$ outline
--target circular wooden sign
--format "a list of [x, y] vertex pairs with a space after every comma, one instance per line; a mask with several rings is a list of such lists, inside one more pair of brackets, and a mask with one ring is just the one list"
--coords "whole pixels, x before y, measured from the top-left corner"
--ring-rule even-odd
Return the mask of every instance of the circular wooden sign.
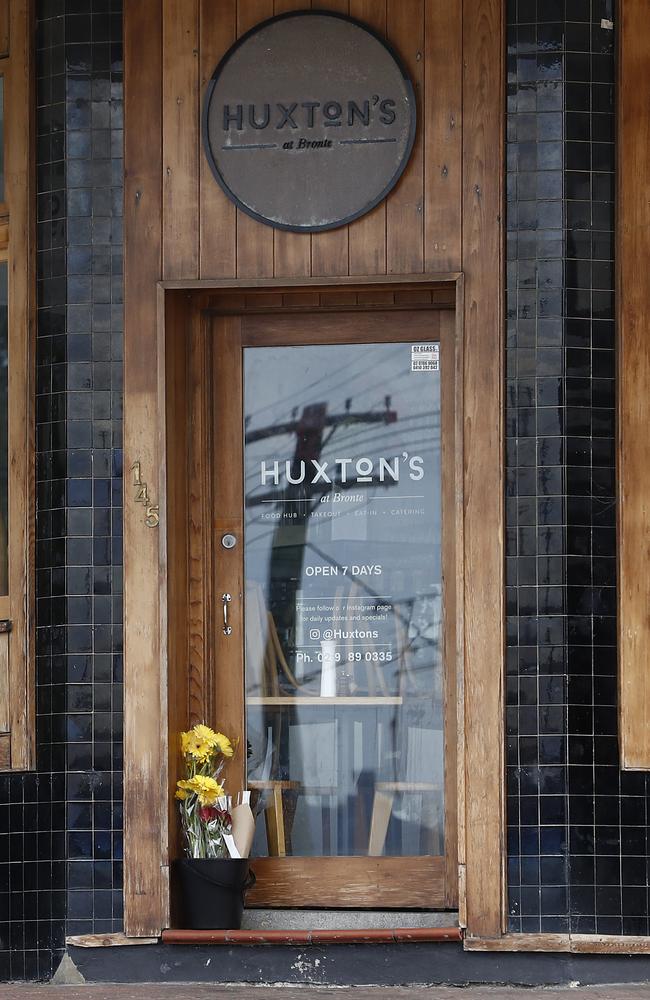
[[366, 213], [386, 197], [406, 167], [415, 139], [416, 105], [413, 88], [399, 60], [388, 44], [368, 27], [347, 16], [315, 10], [288, 13], [262, 22], [240, 38], [220, 61], [206, 91], [203, 115], [203, 136], [205, 151], [216, 180], [238, 207], [257, 220], [277, 228], [302, 232], [316, 232], [344, 225]]

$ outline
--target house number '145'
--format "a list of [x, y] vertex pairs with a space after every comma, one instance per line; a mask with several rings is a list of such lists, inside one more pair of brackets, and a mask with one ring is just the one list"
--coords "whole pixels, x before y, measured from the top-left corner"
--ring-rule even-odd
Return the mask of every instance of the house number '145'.
[[133, 485], [135, 489], [135, 502], [144, 504], [145, 510], [145, 524], [149, 527], [157, 527], [159, 524], [159, 504], [152, 504], [149, 496], [147, 483], [141, 479], [141, 463], [137, 461], [130, 467], [133, 474]]

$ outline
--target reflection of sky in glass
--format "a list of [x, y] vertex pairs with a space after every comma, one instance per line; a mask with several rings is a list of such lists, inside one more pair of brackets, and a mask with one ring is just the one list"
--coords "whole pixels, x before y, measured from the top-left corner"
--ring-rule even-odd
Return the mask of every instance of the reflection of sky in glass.
[[[438, 482], [440, 455], [439, 432], [440, 390], [438, 373], [411, 372], [411, 347], [410, 343], [371, 345], [330, 345], [284, 348], [255, 348], [246, 350], [245, 412], [247, 433], [300, 418], [304, 405], [327, 403], [327, 414], [384, 414], [388, 405], [397, 415], [393, 423], [361, 423], [325, 429], [319, 462], [328, 462], [328, 472], [339, 473], [334, 460], [343, 457], [366, 457], [373, 459], [376, 472], [379, 457], [400, 458], [400, 483], [394, 484], [387, 475], [384, 485], [361, 484], [347, 493], [362, 491], [365, 505], [379, 507], [378, 497], [423, 496], [433, 520], [429, 524], [437, 538], [440, 530], [439, 486]], [[279, 459], [284, 485], [284, 462], [292, 459], [296, 446], [296, 434], [283, 434], [246, 444], [246, 492], [248, 499], [268, 495], [272, 482], [261, 483], [260, 463], [265, 460], [267, 470]], [[247, 525], [259, 545], [258, 529], [271, 544], [273, 530], [265, 527], [261, 516], [266, 505], [255, 505], [247, 509]], [[403, 451], [424, 459], [425, 478], [417, 483], [409, 479]], [[391, 538], [395, 543], [413, 537], [408, 518], [393, 518]]]
[[8, 267], [7, 262], [0, 262], [0, 592], [5, 596], [8, 592], [7, 578], [8, 564], [7, 541], [8, 505]]
[[[245, 349], [244, 354], [246, 533], [245, 537], [247, 733], [250, 781], [282, 780], [291, 783], [295, 811], [291, 850], [294, 855], [363, 854], [370, 848], [354, 800], [365, 799], [364, 809], [371, 809], [374, 782], [391, 781], [420, 787], [418, 794], [400, 793], [380, 854], [439, 854], [443, 837], [441, 595], [440, 373], [411, 371], [411, 343], [380, 343]], [[300, 461], [305, 463], [304, 483], [290, 484], [286, 476], [300, 477]], [[258, 825], [255, 852], [267, 853]], [[327, 637], [328, 623], [347, 634]], [[394, 470], [399, 459], [399, 482], [386, 469]], [[344, 704], [346, 697], [356, 696], [356, 707]], [[312, 705], [301, 703], [301, 696], [312, 696]], [[364, 566], [380, 570], [365, 575]], [[281, 706], [267, 702], [280, 696]], [[341, 483], [343, 466], [349, 481]]]

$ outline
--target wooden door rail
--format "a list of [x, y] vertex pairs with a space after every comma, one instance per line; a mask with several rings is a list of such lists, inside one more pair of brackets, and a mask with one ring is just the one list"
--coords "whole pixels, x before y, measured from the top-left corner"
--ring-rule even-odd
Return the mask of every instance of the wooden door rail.
[[162, 932], [162, 943], [178, 945], [197, 944], [258, 945], [305, 945], [381, 943], [445, 942], [462, 940], [461, 927], [436, 928], [380, 928], [347, 930], [341, 929], [307, 930], [201, 930], [167, 929]]

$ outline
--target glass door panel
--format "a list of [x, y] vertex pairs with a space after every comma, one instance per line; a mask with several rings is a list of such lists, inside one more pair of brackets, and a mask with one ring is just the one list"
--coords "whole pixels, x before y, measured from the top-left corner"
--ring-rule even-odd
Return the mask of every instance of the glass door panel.
[[260, 811], [253, 854], [259, 857], [438, 856], [445, 854], [445, 722], [442, 619], [441, 392], [437, 342], [377, 342], [244, 347], [245, 675], [248, 778]]

